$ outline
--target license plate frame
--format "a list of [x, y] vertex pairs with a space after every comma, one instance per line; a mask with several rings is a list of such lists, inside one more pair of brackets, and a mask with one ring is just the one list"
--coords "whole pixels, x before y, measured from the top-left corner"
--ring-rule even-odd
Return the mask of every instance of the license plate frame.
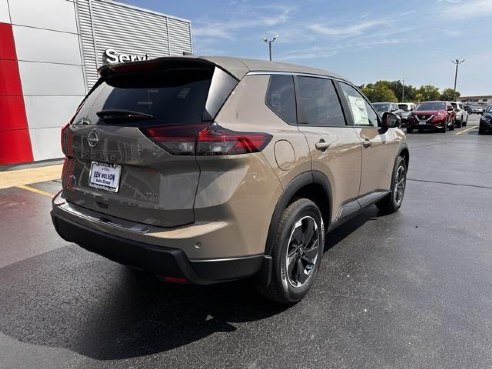
[[104, 190], [115, 193], [119, 192], [119, 187], [121, 175], [122, 167], [121, 165], [94, 161], [92, 161], [90, 170], [88, 183], [90, 187]]

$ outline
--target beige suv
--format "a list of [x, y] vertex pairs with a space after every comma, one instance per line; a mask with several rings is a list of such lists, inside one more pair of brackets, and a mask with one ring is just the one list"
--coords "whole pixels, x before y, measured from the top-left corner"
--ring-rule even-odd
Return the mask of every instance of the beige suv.
[[66, 240], [113, 260], [151, 273], [168, 282], [206, 284], [252, 277], [263, 294], [281, 303], [292, 304], [300, 300], [311, 286], [321, 263], [326, 233], [368, 206], [376, 204], [382, 213], [397, 212], [403, 201], [409, 156], [405, 135], [397, 126], [396, 115], [387, 112], [380, 118], [365, 97], [347, 80], [326, 71], [293, 65], [235, 58], [190, 56], [161, 58], [149, 61], [107, 66], [100, 70], [101, 78], [81, 104], [72, 120], [62, 131], [62, 147], [66, 158], [63, 170], [63, 189], [53, 200], [52, 219], [57, 232]]

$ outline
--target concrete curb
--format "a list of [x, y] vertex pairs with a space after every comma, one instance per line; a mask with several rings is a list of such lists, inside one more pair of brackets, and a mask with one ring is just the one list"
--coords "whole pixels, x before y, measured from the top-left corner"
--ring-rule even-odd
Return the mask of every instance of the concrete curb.
[[53, 165], [34, 168], [30, 168], [17, 170], [11, 170], [3, 172], [0, 172], [0, 189], [35, 183], [55, 180], [61, 178], [61, 174], [63, 165], [58, 163], [57, 165]]

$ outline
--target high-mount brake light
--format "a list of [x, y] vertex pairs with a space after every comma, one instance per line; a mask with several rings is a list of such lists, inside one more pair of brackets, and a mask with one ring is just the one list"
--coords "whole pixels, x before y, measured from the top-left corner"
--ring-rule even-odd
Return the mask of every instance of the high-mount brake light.
[[268, 134], [259, 132], [238, 132], [226, 129], [216, 124], [205, 123], [201, 124], [160, 127], [144, 128], [140, 130], [148, 137], [172, 154], [177, 155], [196, 155], [203, 156], [226, 155], [234, 155], [251, 153], [261, 151], [270, 141], [272, 136]]

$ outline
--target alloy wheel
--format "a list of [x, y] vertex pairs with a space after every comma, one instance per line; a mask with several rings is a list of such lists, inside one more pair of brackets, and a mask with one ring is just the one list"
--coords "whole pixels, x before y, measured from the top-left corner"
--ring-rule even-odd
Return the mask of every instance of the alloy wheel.
[[320, 240], [319, 228], [315, 219], [310, 216], [305, 216], [296, 222], [289, 238], [286, 259], [287, 281], [294, 287], [302, 287], [308, 281], [312, 274], [319, 254]]
[[401, 202], [402, 202], [405, 190], [406, 180], [406, 171], [404, 166], [401, 164], [398, 168], [396, 175], [395, 181], [396, 183], [393, 192], [393, 199], [396, 205], [400, 206]]

